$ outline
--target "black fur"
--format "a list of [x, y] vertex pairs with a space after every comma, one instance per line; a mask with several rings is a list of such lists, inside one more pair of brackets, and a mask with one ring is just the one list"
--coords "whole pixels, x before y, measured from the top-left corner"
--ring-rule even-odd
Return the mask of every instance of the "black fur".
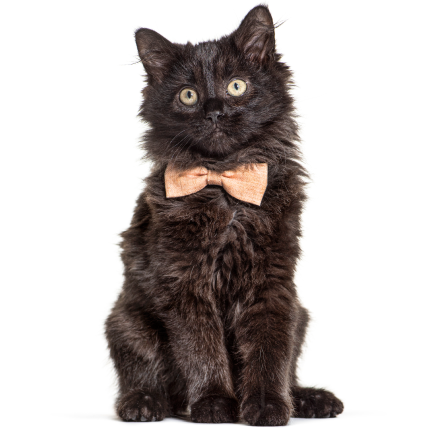
[[[328, 391], [299, 387], [296, 368], [308, 322], [308, 313], [299, 303], [294, 282], [294, 272], [299, 255], [300, 217], [305, 196], [304, 189], [306, 173], [301, 165], [293, 103], [290, 93], [291, 73], [275, 50], [274, 24], [266, 6], [253, 8], [235, 32], [217, 41], [182, 45], [172, 43], [150, 29], [140, 29], [135, 33], [139, 54], [148, 75], [140, 116], [150, 125], [142, 143], [147, 156], [154, 164], [138, 201], [130, 228], [123, 233], [122, 252], [125, 280], [123, 289], [106, 323], [106, 335], [119, 380], [118, 415], [126, 421], [160, 420], [167, 416], [186, 415], [189, 407], [191, 421], [199, 422], [235, 422], [241, 417], [251, 425], [286, 425], [290, 416], [309, 417], [335, 416], [343, 411], [343, 404]], [[190, 196], [166, 199], [163, 173], [169, 161], [181, 169], [200, 165], [219, 172], [250, 162], [266, 162], [269, 168], [268, 186], [260, 207], [236, 199], [217, 186], [209, 186]], [[228, 95], [227, 84], [238, 77], [247, 83], [247, 90], [240, 98]], [[191, 88], [198, 93], [198, 104], [186, 107], [178, 98], [182, 88]]]

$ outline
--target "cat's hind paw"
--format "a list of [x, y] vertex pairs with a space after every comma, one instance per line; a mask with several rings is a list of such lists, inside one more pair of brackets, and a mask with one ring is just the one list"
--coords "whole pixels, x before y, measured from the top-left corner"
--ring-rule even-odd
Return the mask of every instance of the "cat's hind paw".
[[294, 387], [291, 392], [294, 404], [294, 417], [301, 418], [328, 418], [335, 417], [343, 411], [344, 407], [342, 402], [332, 393], [323, 389], [298, 387]]
[[120, 418], [125, 421], [160, 421], [164, 419], [167, 413], [167, 405], [165, 400], [161, 395], [150, 393], [144, 390], [136, 389], [137, 390], [132, 390], [119, 398], [117, 404], [117, 413]]
[[200, 399], [191, 406], [191, 421], [199, 423], [234, 423], [238, 421], [238, 403], [236, 399], [211, 395], [213, 396], [207, 396]]

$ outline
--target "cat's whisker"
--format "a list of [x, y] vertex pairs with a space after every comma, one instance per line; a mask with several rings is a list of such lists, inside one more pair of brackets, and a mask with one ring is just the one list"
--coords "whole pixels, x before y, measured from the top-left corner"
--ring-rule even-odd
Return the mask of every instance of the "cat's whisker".
[[[185, 131], [187, 130], [185, 129], [181, 131], [174, 136], [167, 145], [168, 146], [173, 142], [175, 138], [179, 136], [179, 135]], [[176, 144], [171, 148], [173, 149], [177, 144]]]
[[[190, 135], [189, 136], [188, 134], [184, 137], [171, 148], [172, 152], [173, 152], [170, 158], [170, 161], [174, 158], [176, 154], [178, 154], [180, 150], [182, 145], [180, 144], [185, 140], [183, 139], [187, 139]], [[173, 149], [177, 146], [179, 147], [177, 149]]]
[[176, 154], [177, 149], [180, 148], [181, 141], [182, 143], [184, 140], [185, 139], [190, 135], [188, 134], [184, 137], [171, 148], [173, 151], [173, 147], [174, 148], [179, 145], [179, 146], [174, 152], [174, 153], [171, 158], [173, 158], [173, 155]]
[[[184, 149], [187, 143], [192, 139], [191, 135], [186, 135], [181, 141], [181, 142], [185, 139], [189, 137], [191, 139], [186, 140], [182, 145], [178, 147], [174, 155], [175, 155], [175, 157], [172, 163], [175, 164], [182, 150], [183, 149]], [[172, 157], [170, 158], [173, 158], [173, 154]]]
[[200, 143], [203, 139], [204, 138], [201, 138], [199, 139], [193, 143], [188, 147], [188, 150], [194, 146], [195, 146]]

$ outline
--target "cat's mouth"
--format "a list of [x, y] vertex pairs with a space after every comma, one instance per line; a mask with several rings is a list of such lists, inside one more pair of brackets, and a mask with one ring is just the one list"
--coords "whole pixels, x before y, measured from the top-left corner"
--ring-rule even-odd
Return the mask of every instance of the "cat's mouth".
[[223, 141], [224, 143], [226, 137], [226, 133], [221, 129], [219, 127], [215, 127], [214, 130], [210, 132], [209, 136], [209, 140], [218, 145], [223, 144]]

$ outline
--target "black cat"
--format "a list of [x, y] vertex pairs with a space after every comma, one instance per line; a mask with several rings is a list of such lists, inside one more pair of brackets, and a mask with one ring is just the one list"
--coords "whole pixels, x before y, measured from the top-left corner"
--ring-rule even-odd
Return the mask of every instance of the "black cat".
[[[150, 125], [142, 143], [147, 155], [154, 165], [138, 200], [130, 228], [122, 234], [122, 257], [125, 267], [123, 289], [106, 323], [106, 335], [119, 380], [118, 415], [125, 421], [148, 421], [189, 414], [193, 421], [211, 423], [236, 422], [241, 418], [252, 425], [286, 425], [290, 417], [333, 417], [342, 412], [343, 403], [327, 390], [299, 387], [296, 368], [308, 322], [308, 312], [299, 304], [293, 279], [299, 253], [300, 217], [305, 196], [306, 173], [299, 162], [298, 138], [292, 98], [289, 92], [291, 73], [275, 50], [274, 26], [267, 6], [258, 6], [250, 11], [235, 32], [216, 41], [182, 45], [170, 42], [152, 30], [142, 28], [135, 33], [139, 54], [148, 75], [140, 116]], [[219, 185], [210, 185], [192, 194], [170, 198], [166, 195], [165, 174], [168, 165], [182, 172], [199, 166], [215, 176], [253, 163], [268, 165], [267, 186], [260, 206], [234, 197]]]

